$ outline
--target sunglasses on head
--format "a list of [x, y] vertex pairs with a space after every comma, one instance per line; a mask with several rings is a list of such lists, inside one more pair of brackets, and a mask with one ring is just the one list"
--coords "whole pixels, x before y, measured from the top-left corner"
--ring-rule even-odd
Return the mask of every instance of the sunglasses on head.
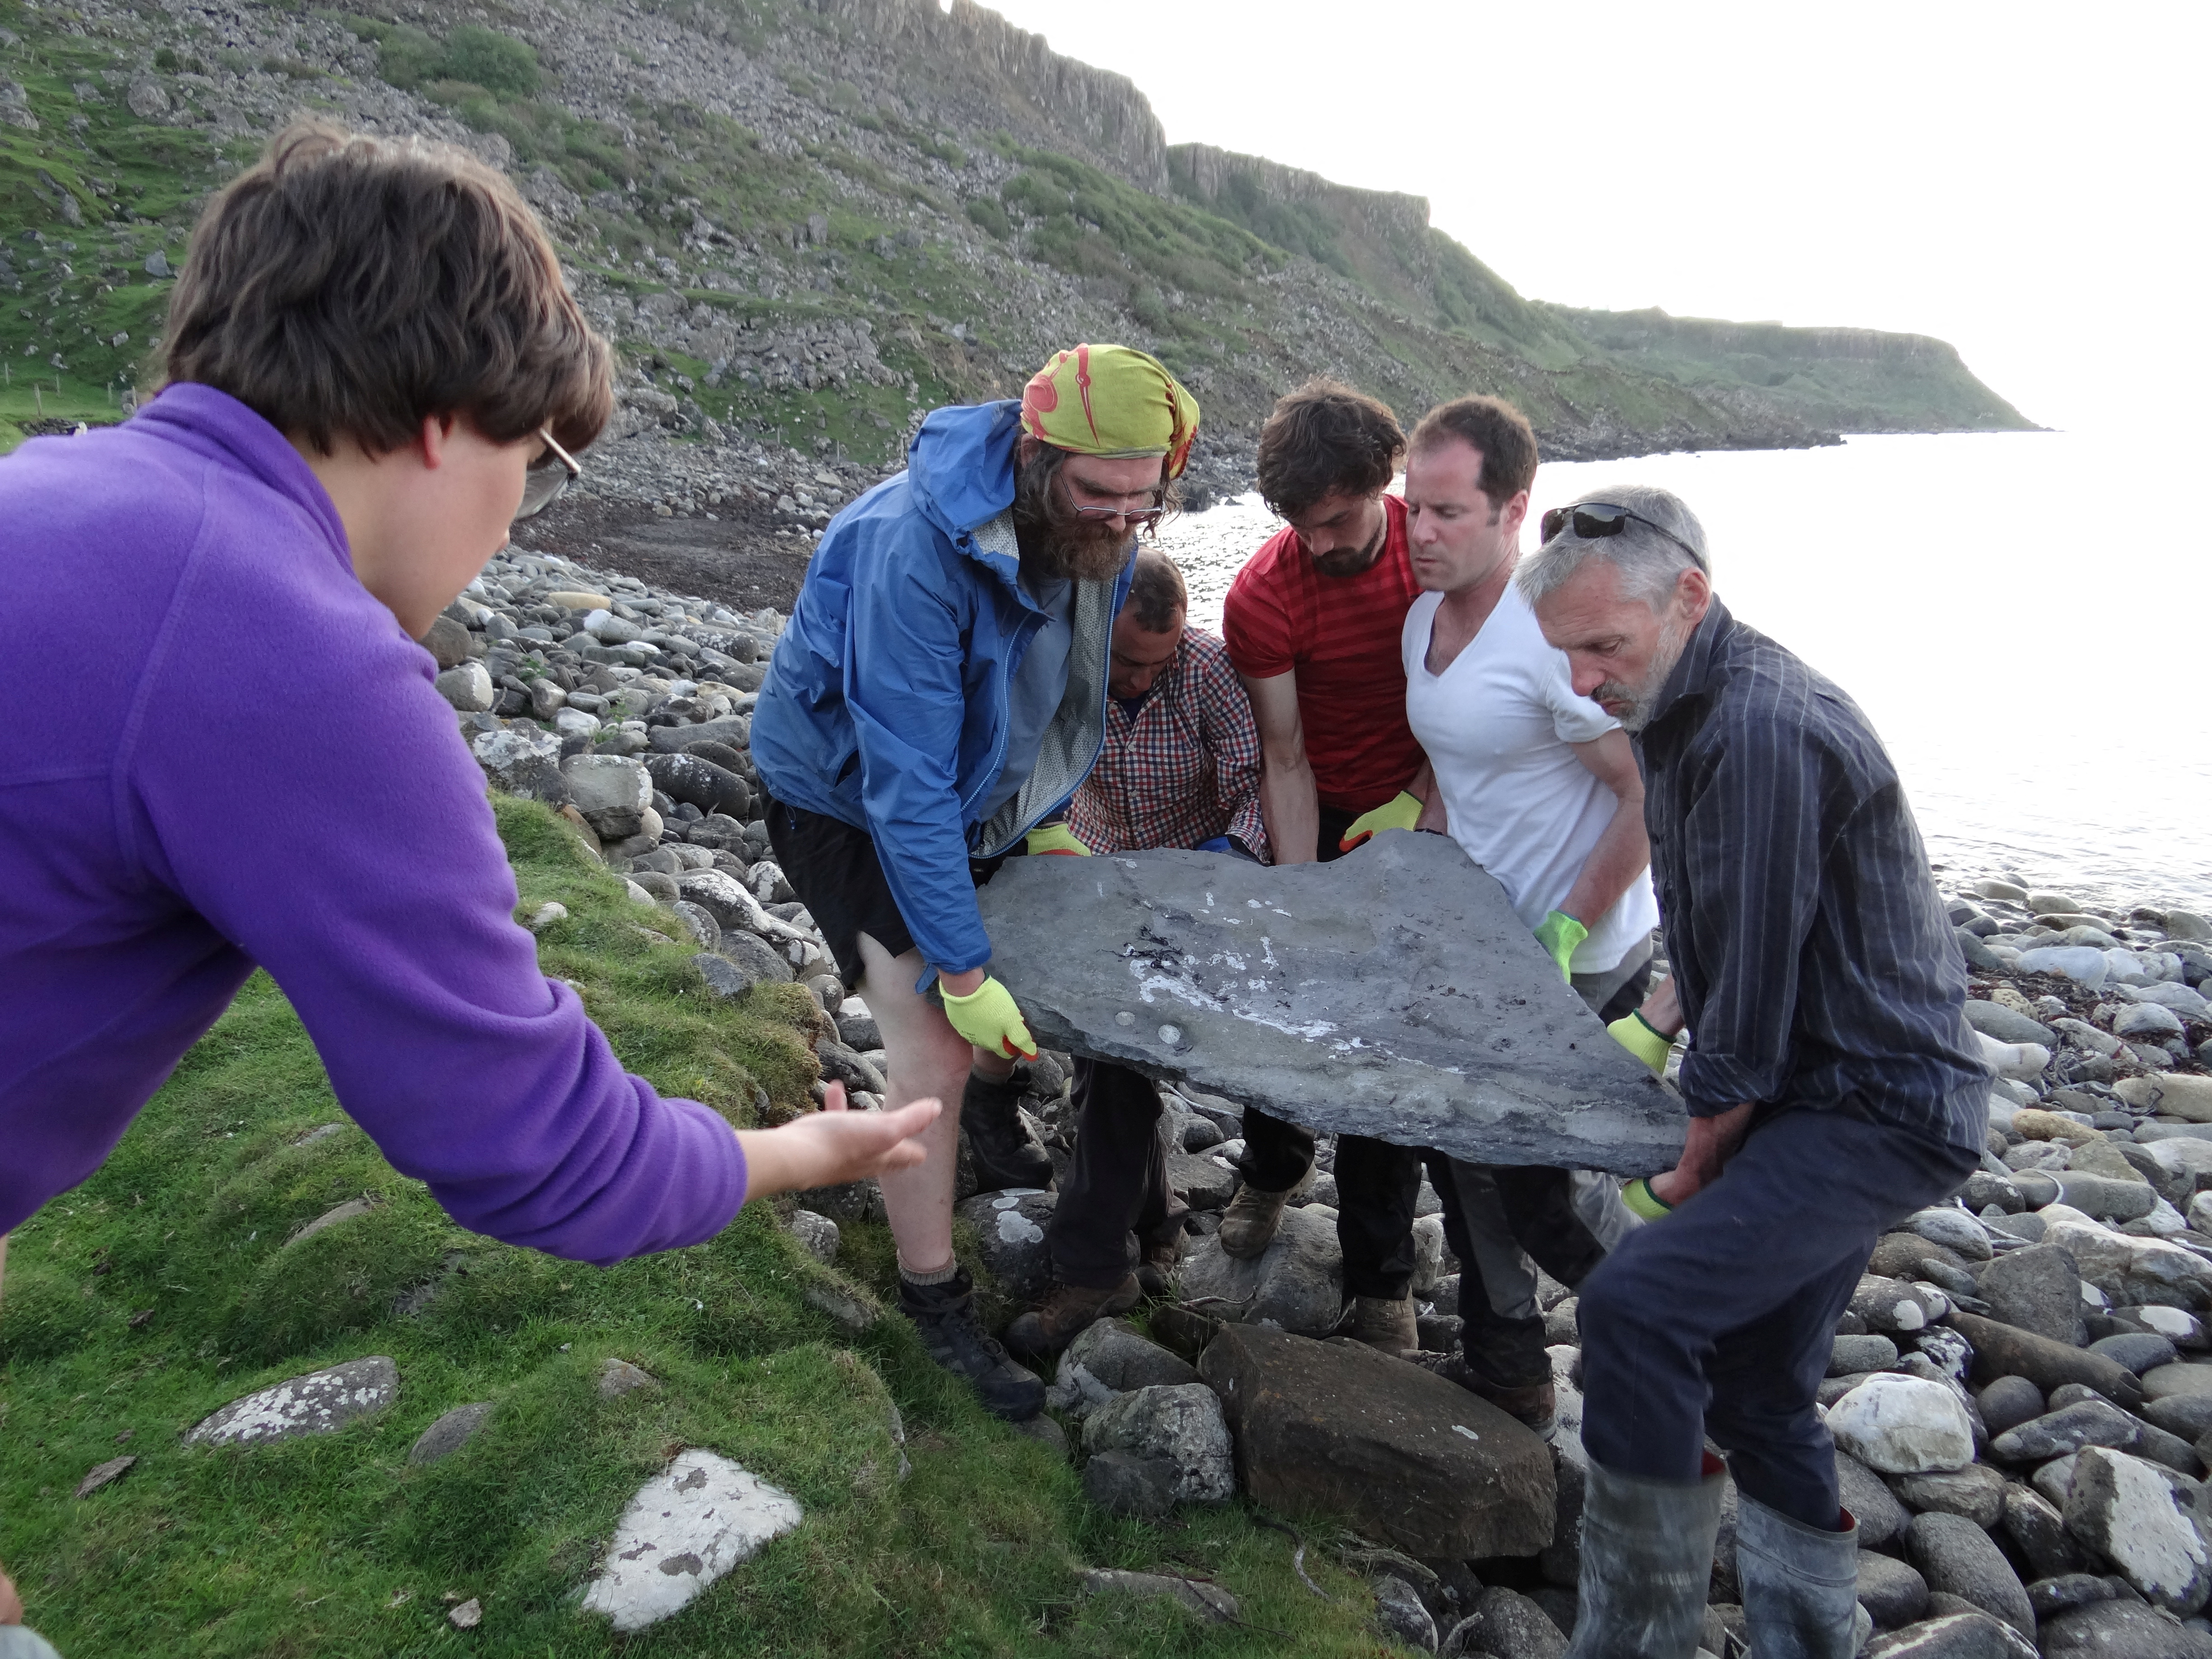
[[1592, 539], [1620, 535], [1632, 520], [1669, 540], [1691, 556], [1700, 570], [1705, 569], [1705, 557], [1680, 538], [1650, 519], [1614, 503], [1587, 502], [1547, 510], [1539, 522], [1542, 541], [1548, 543], [1570, 526], [1579, 538]]
[[529, 465], [520, 503], [514, 517], [518, 520], [536, 515], [558, 500], [581, 473], [580, 464], [556, 442], [547, 428], [541, 428], [537, 434], [545, 447], [544, 452]]

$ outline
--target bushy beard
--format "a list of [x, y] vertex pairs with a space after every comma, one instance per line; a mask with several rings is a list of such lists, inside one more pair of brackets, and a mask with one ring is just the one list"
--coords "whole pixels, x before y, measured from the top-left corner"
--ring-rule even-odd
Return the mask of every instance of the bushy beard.
[[1050, 485], [1051, 470], [1042, 470], [1032, 475], [1026, 471], [1018, 480], [1012, 514], [1024, 574], [1042, 580], [1111, 580], [1118, 576], [1133, 555], [1137, 532], [1126, 525], [1117, 531], [1109, 521], [1085, 519], [1064, 505]]
[[1361, 574], [1373, 566], [1382, 553], [1389, 532], [1389, 522], [1386, 508], [1381, 525], [1373, 537], [1364, 547], [1355, 550], [1339, 549], [1325, 555], [1308, 554], [1316, 572], [1323, 576], [1339, 578]]
[[1591, 700], [1607, 706], [1617, 700], [1626, 702], [1626, 708], [1610, 711], [1624, 732], [1637, 736], [1650, 725], [1660, 693], [1684, 652], [1691, 630], [1687, 625], [1676, 619], [1663, 627], [1650, 667], [1638, 685], [1613, 679], [1602, 683], [1590, 693]]
[[1108, 581], [1117, 578], [1133, 552], [1137, 532], [1129, 529], [1116, 531], [1106, 523], [1078, 520], [1069, 524], [1041, 527], [1034, 536], [1024, 532], [1018, 520], [1017, 530], [1024, 569], [1048, 580]]

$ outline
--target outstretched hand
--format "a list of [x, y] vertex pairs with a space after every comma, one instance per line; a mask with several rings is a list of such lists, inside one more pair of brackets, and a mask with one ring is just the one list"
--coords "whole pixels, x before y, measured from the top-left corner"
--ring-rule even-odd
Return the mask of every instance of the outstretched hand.
[[941, 1113], [940, 1101], [930, 1097], [888, 1112], [848, 1111], [843, 1085], [829, 1083], [823, 1109], [772, 1129], [737, 1132], [748, 1164], [748, 1200], [775, 1193], [838, 1185], [920, 1164], [927, 1154], [918, 1138]]

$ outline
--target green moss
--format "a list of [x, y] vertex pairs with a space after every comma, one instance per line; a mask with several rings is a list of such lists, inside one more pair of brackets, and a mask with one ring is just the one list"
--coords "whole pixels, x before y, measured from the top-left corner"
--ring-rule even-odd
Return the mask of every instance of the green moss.
[[[99, 1170], [17, 1230], [0, 1310], [0, 1552], [40, 1629], [65, 1652], [341, 1658], [470, 1649], [508, 1659], [605, 1655], [612, 1638], [576, 1605], [630, 1494], [682, 1447], [715, 1449], [799, 1499], [806, 1521], [639, 1642], [667, 1655], [1274, 1655], [1294, 1630], [1301, 1654], [1374, 1653], [1357, 1582], [1317, 1558], [1307, 1566], [1340, 1600], [1324, 1606], [1292, 1576], [1287, 1544], [1232, 1505], [1151, 1527], [1091, 1511], [1064, 1461], [987, 1416], [892, 1316], [854, 1340], [804, 1300], [805, 1288], [832, 1273], [799, 1252], [765, 1206], [752, 1205], [707, 1244], [598, 1268], [463, 1233], [343, 1117], [302, 1026], [275, 985], [258, 975], [178, 1068]], [[543, 806], [495, 800], [525, 909], [557, 897], [572, 914], [539, 941], [545, 969], [575, 981], [623, 1062], [672, 1093], [702, 1078], [744, 1122], [757, 1080], [779, 1113], [800, 1108], [814, 1066], [793, 1021], [813, 1017], [796, 987], [763, 987], [736, 1006], [706, 997], [684, 951], [643, 939], [623, 890]], [[301, 1372], [370, 1353], [392, 1356], [402, 1380], [395, 1407], [335, 1433], [247, 1450], [185, 1447], [179, 1432], [230, 1400]], [[1241, 1596], [1246, 1625], [1207, 1629], [1163, 1605], [1079, 1599], [1074, 1571], [1088, 1564], [1205, 1573]], [[495, 1408], [465, 1448], [428, 1466], [407, 1462], [414, 1439], [444, 1412], [471, 1401]], [[884, 1297], [896, 1267], [886, 1231], [848, 1226], [844, 1270]], [[642, 1366], [660, 1387], [603, 1400], [597, 1373], [608, 1358]], [[125, 1479], [80, 1502], [74, 1485], [123, 1443], [139, 1461]], [[287, 1244], [298, 1224], [366, 1192], [382, 1200], [366, 1213]], [[474, 1597], [485, 1620], [465, 1638], [446, 1623], [450, 1605]], [[902, 1481], [891, 1407], [902, 1417], [912, 1474]]]

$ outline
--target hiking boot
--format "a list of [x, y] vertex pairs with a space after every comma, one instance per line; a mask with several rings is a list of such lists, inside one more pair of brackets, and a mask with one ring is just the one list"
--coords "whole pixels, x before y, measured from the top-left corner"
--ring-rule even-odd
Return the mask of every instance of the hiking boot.
[[1304, 1178], [1290, 1188], [1274, 1192], [1261, 1190], [1247, 1182], [1240, 1186], [1224, 1213], [1217, 1237], [1224, 1253], [1239, 1259], [1255, 1259], [1262, 1254], [1273, 1240], [1289, 1199], [1305, 1188], [1313, 1177], [1310, 1169]]
[[970, 1383], [988, 1411], [1006, 1420], [1018, 1423], [1035, 1416], [1043, 1408], [1044, 1384], [1034, 1373], [1011, 1359], [1000, 1344], [982, 1332], [974, 1310], [972, 1279], [964, 1267], [945, 1284], [920, 1285], [901, 1275], [899, 1300], [902, 1311], [915, 1323], [927, 1352], [936, 1364]]
[[1499, 1382], [1468, 1364], [1463, 1353], [1444, 1355], [1420, 1352], [1405, 1356], [1423, 1368], [1489, 1401], [1548, 1441], [1556, 1426], [1556, 1396], [1553, 1382]]
[[1042, 1306], [1018, 1316], [1008, 1328], [1006, 1340], [1013, 1351], [1028, 1358], [1042, 1359], [1060, 1352], [1083, 1330], [1097, 1321], [1126, 1312], [1141, 1298], [1138, 1279], [1130, 1274], [1118, 1285], [1103, 1289], [1053, 1283]]
[[1055, 1174], [1049, 1156], [1031, 1135], [1020, 1114], [1019, 1103], [1028, 1091], [1028, 1068], [1018, 1066], [1004, 1082], [991, 1082], [971, 1073], [963, 1090], [960, 1126], [968, 1139], [979, 1192], [1020, 1188], [1047, 1189]]
[[1343, 1332], [1353, 1340], [1399, 1358], [1419, 1350], [1418, 1328], [1410, 1297], [1389, 1298], [1359, 1295], [1354, 1298], [1350, 1319]]
[[1167, 1240], [1148, 1239], [1143, 1241], [1141, 1259], [1135, 1271], [1135, 1280], [1146, 1296], [1159, 1296], [1168, 1293], [1182, 1259], [1181, 1231], [1179, 1228], [1175, 1237]]

